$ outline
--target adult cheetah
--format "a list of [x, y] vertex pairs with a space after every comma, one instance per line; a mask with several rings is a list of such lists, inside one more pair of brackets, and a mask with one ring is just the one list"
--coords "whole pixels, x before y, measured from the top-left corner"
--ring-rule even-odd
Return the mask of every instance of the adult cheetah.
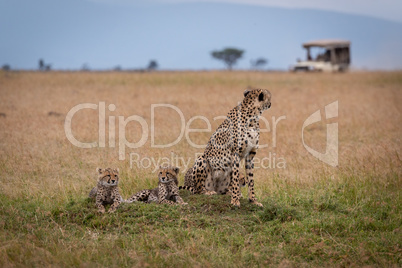
[[246, 89], [244, 92], [244, 97], [243, 101], [229, 112], [225, 120], [212, 135], [203, 154], [195, 162], [192, 168], [186, 172], [184, 187], [179, 188], [189, 190], [194, 194], [216, 194], [216, 192], [207, 187], [206, 181], [211, 181], [218, 185], [223, 185], [220, 182], [224, 181], [223, 187], [227, 189], [231, 195], [231, 204], [238, 207], [240, 206], [239, 168], [241, 159], [245, 159], [246, 176], [245, 180], [248, 184], [248, 197], [250, 202], [259, 206], [263, 205], [256, 200], [254, 189], [253, 168], [254, 168], [253, 159], [257, 152], [259, 141], [259, 118], [263, 112], [271, 107], [271, 94], [268, 90], [262, 89]]

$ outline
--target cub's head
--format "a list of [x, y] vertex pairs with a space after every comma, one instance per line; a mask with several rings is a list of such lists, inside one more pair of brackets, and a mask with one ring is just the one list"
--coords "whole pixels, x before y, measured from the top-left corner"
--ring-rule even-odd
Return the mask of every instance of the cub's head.
[[168, 183], [174, 181], [176, 185], [178, 185], [178, 181], [177, 177], [179, 173], [179, 168], [177, 167], [170, 166], [164, 167], [160, 166], [158, 176], [160, 182], [163, 183]]
[[101, 185], [110, 187], [113, 186], [117, 186], [119, 181], [119, 169], [105, 168], [107, 169], [97, 168], [96, 171], [98, 176], [98, 180], [101, 184]]
[[244, 92], [244, 98], [242, 103], [248, 107], [255, 109], [259, 112], [261, 113], [271, 107], [271, 94], [268, 90], [264, 89], [246, 89]]
[[246, 180], [244, 175], [240, 173], [239, 176], [239, 183], [240, 187], [245, 187], [246, 185]]

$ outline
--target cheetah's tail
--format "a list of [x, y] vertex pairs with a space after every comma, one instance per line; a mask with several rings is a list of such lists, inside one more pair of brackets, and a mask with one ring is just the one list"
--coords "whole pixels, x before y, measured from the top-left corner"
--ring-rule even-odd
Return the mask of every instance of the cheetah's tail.
[[189, 186], [179, 186], [179, 190], [187, 190], [191, 192], [193, 195], [195, 192], [195, 191], [193, 187]]
[[94, 199], [96, 197], [97, 193], [97, 187], [95, 187], [90, 191], [89, 196], [89, 198], [93, 198]]

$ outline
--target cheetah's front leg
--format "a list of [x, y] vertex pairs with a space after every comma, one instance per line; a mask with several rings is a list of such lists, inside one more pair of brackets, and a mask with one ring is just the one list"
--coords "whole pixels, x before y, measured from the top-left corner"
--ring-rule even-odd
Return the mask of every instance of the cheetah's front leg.
[[177, 204], [172, 201], [166, 199], [168, 193], [168, 189], [166, 185], [164, 184], [159, 184], [158, 187], [158, 200], [159, 204], [166, 204], [173, 205]]
[[240, 193], [239, 178], [239, 174], [240, 158], [237, 152], [233, 157], [232, 167], [233, 177], [232, 175], [230, 190], [231, 188], [231, 204], [237, 207], [240, 207]]
[[98, 212], [103, 214], [104, 212], [105, 214], [105, 207], [104, 207], [101, 194], [97, 193], [96, 198], [96, 207], [98, 208]]
[[160, 200], [159, 203], [160, 204], [177, 205], [178, 204], [170, 200], [164, 199], [162, 200]]
[[186, 205], [189, 203], [185, 203], [183, 199], [179, 196], [179, 189], [175, 184], [172, 188], [171, 193], [172, 197], [173, 197], [177, 204]]
[[109, 209], [108, 212], [111, 213], [115, 212], [119, 205], [120, 205], [121, 201], [121, 197], [117, 188], [115, 188], [112, 192], [112, 197], [114, 202], [113, 203]]
[[256, 153], [255, 151], [251, 151], [246, 157], [246, 161], [245, 165], [246, 169], [246, 181], [248, 181], [248, 191], [249, 201], [254, 204], [258, 206], [263, 207], [263, 205], [257, 201], [256, 197], [255, 196], [254, 185], [253, 174], [253, 170], [254, 166], [253, 159]]

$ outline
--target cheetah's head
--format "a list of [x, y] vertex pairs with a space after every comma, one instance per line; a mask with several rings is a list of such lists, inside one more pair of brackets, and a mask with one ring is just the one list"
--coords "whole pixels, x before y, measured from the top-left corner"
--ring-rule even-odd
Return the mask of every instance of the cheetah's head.
[[246, 89], [244, 92], [244, 98], [242, 103], [248, 107], [252, 109], [254, 109], [258, 112], [261, 113], [271, 107], [271, 94], [268, 90], [264, 89]]
[[174, 181], [176, 185], [178, 185], [178, 181], [177, 177], [179, 173], [179, 168], [177, 167], [170, 166], [164, 167], [160, 166], [158, 177], [160, 182], [163, 183], [168, 183]]
[[119, 177], [119, 169], [105, 168], [107, 169], [97, 168], [96, 170], [98, 177], [98, 181], [104, 186], [110, 187], [112, 186], [116, 186], [118, 185]]

